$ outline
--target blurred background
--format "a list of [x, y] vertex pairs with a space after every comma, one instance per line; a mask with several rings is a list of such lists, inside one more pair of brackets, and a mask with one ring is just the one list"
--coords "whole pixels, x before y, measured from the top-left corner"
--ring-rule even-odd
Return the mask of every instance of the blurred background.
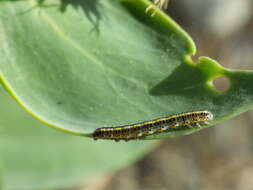
[[[211, 189], [222, 190], [253, 190], [253, 112], [251, 111], [218, 125], [191, 135], [164, 140], [159, 143], [158, 147], [142, 159], [131, 166], [115, 173], [108, 174], [92, 180], [91, 183], [78, 186], [73, 190], [137, 190], [148, 189], [165, 190], [166, 189], [181, 190], [207, 190]], [[202, 55], [210, 57], [216, 60], [225, 67], [236, 69], [253, 69], [253, 0], [170, 0], [168, 7], [166, 12], [191, 35], [195, 42], [197, 47], [197, 54], [194, 59]]]

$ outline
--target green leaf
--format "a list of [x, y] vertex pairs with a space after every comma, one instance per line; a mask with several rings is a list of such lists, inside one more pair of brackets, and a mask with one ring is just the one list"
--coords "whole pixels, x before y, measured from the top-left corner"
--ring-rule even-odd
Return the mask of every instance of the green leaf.
[[[148, 136], [147, 139], [171, 137], [191, 133], [229, 118], [252, 108], [252, 90], [253, 73], [249, 71], [235, 71], [223, 68], [211, 59], [203, 57], [197, 63], [193, 63], [190, 57], [195, 53], [195, 46], [191, 39], [180, 27], [164, 14], [158, 11], [154, 17], [149, 16], [153, 13], [144, 13], [149, 4], [146, 0], [91, 0], [87, 1], [75, 0], [49, 1], [32, 1], [8, 2], [0, 3], [0, 69], [2, 82], [8, 90], [23, 107], [35, 117], [49, 125], [74, 134], [88, 136], [97, 128], [103, 126], [114, 126], [152, 119], [177, 113], [195, 110], [210, 110], [214, 115], [215, 119], [206, 126], [180, 131], [174, 131], [156, 135]], [[212, 84], [212, 79], [221, 76], [226, 76], [230, 81], [230, 87], [228, 91], [222, 93], [217, 91]]]
[[124, 142], [116, 143], [109, 141], [95, 141], [91, 139], [86, 139], [74, 136], [42, 126], [39, 122], [27, 114], [0, 88], [0, 107], [1, 111], [0, 126], [0, 189], [2, 184], [7, 189], [32, 189], [61, 188], [72, 187], [79, 184], [88, 182], [93, 177], [112, 171], [119, 169], [126, 166], [135, 161], [154, 146], [152, 142], [148, 143], [144, 141], [138, 141], [127, 143]]

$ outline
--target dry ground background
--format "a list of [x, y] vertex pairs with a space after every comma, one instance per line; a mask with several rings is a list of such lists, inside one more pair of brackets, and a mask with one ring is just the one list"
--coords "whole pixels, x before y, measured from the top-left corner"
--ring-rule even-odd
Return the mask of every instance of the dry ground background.
[[[90, 183], [74, 188], [74, 190], [169, 190], [248, 190], [253, 190], [253, 112], [251, 111], [230, 120], [192, 135], [160, 141], [158, 147], [141, 160], [129, 167], [115, 173], [109, 174], [105, 176], [101, 176]], [[192, 36], [197, 46], [198, 52], [196, 57], [204, 55], [214, 58], [226, 67], [240, 69], [253, 69], [253, 1], [247, 0], [171, 0], [167, 12], [174, 19]]]

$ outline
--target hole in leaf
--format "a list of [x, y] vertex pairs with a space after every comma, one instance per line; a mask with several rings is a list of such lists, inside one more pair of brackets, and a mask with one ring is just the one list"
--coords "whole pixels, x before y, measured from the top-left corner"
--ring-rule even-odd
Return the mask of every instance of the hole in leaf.
[[218, 77], [213, 80], [213, 85], [215, 89], [221, 92], [224, 92], [228, 90], [230, 86], [230, 82], [229, 78], [228, 78], [224, 76], [220, 76], [222, 77]]

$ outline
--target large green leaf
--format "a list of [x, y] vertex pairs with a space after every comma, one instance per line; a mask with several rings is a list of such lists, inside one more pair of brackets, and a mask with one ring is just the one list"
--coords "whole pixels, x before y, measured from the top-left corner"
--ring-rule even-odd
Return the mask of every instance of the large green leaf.
[[[223, 68], [214, 61], [204, 57], [196, 64], [191, 61], [190, 56], [195, 53], [195, 47], [192, 41], [182, 29], [163, 13], [159, 12], [153, 17], [144, 12], [149, 4], [144, 0], [85, 0], [40, 1], [41, 7], [36, 8], [36, 1], [5, 2], [0, 5], [0, 69], [2, 81], [8, 90], [24, 108], [45, 123], [49, 125], [75, 134], [89, 136], [97, 127], [119, 125], [151, 119], [171, 114], [194, 110], [208, 110], [214, 113], [215, 119], [208, 125], [211, 125], [252, 108], [253, 88], [251, 84], [253, 80], [253, 73], [249, 71], [234, 71]], [[212, 79], [224, 75], [230, 79], [231, 85], [229, 90], [223, 93], [217, 91], [212, 84]], [[149, 136], [148, 139], [187, 134], [202, 128], [171, 132], [156, 136]]]
[[42, 126], [40, 126], [39, 122], [28, 115], [8, 96], [0, 88], [0, 107], [1, 111], [0, 124], [0, 190], [2, 184], [5, 189], [22, 189], [29, 190], [51, 188], [68, 187], [87, 182], [93, 177], [103, 173], [116, 170], [125, 166], [136, 160], [153, 147], [154, 143], [148, 143], [143, 141], [139, 141], [127, 143], [124, 142], [118, 143], [107, 141], [101, 141], [97, 142], [90, 139], [85, 139], [81, 137], [77, 137]]

